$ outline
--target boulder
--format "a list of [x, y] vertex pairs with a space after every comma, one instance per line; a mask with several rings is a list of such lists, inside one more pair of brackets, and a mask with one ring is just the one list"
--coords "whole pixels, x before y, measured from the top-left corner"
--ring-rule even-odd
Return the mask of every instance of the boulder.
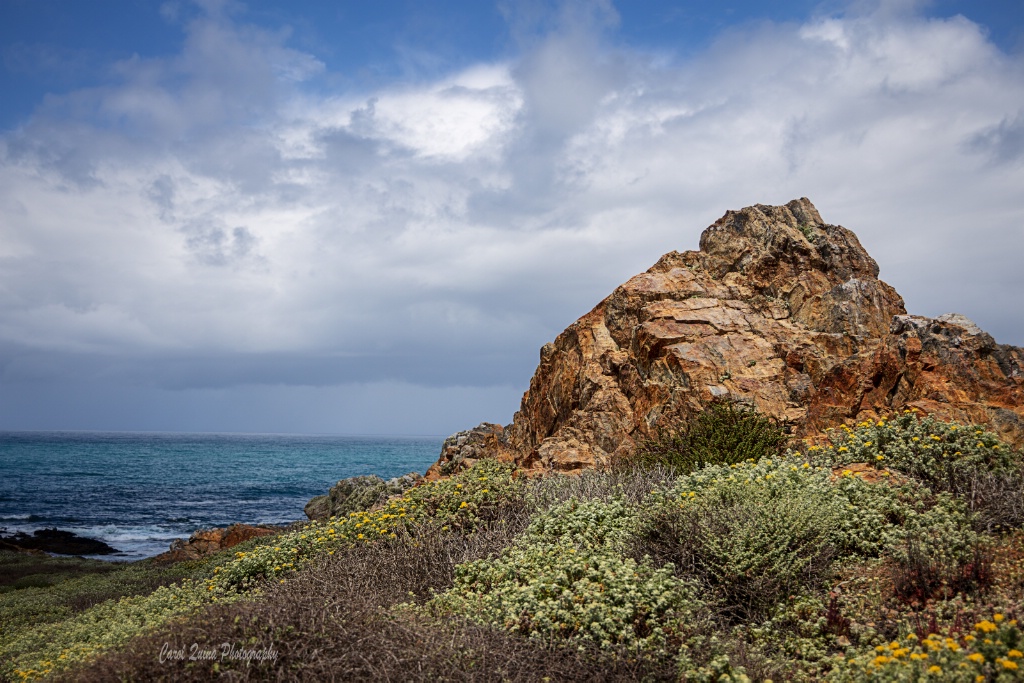
[[228, 527], [199, 530], [193, 533], [187, 541], [183, 539], [177, 539], [171, 543], [169, 551], [156, 556], [155, 561], [169, 563], [198, 559], [210, 554], [233, 547], [249, 539], [280, 533], [281, 528], [273, 526], [255, 526], [244, 524], [235, 524]]
[[392, 496], [399, 495], [419, 482], [423, 477], [417, 473], [413, 472], [386, 481], [375, 475], [353, 477], [341, 480], [324, 495], [314, 497], [304, 507], [305, 514], [311, 520], [324, 520], [334, 516], [343, 516], [355, 511], [368, 510], [382, 503]]
[[503, 426], [491, 423], [482, 423], [475, 428], [462, 431], [450, 436], [444, 441], [438, 462], [431, 466], [426, 473], [425, 480], [432, 481], [453, 474], [462, 469], [470, 466], [482, 457], [495, 457], [511, 461], [512, 457], [508, 449], [507, 437]]
[[781, 206], [758, 205], [727, 213], [701, 234], [699, 251], [666, 253], [651, 269], [630, 279], [540, 350], [540, 362], [510, 426], [486, 425], [450, 437], [429, 476], [441, 476], [457, 465], [486, 456], [506, 458], [529, 470], [568, 471], [607, 466], [613, 458], [631, 456], [638, 442], [661, 428], [674, 428], [716, 398], [742, 401], [783, 422], [797, 437], [911, 407], [942, 418], [985, 425], [1014, 446], [1024, 446], [1024, 350], [998, 343], [962, 315], [952, 314], [933, 319], [909, 315], [898, 292], [878, 278], [879, 268], [850, 229], [826, 223], [806, 197]]

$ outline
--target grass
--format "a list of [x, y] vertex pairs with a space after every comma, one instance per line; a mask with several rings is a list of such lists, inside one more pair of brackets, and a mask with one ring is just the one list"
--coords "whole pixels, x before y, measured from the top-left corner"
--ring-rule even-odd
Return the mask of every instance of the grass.
[[[0, 595], [4, 627], [0, 648], [3, 676], [15, 680], [58, 675], [61, 680], [204, 680], [221, 675], [240, 680], [680, 680], [695, 681], [830, 680], [1020, 681], [1024, 643], [1016, 620], [1024, 615], [1024, 534], [1019, 513], [1021, 456], [979, 428], [933, 422], [908, 414], [838, 430], [819, 444], [693, 468], [656, 464], [528, 480], [508, 464], [485, 460], [447, 480], [414, 488], [372, 510], [362, 510], [256, 541], [197, 563], [164, 569], [144, 562], [114, 569], [76, 560], [46, 560], [33, 571], [25, 558], [1, 558], [12, 568], [7, 592]], [[865, 480], [857, 463], [871, 462], [878, 476]], [[210, 658], [188, 661], [192, 646]], [[224, 642], [237, 650], [234, 656], [221, 656]], [[184, 661], [166, 658], [184, 650]]]

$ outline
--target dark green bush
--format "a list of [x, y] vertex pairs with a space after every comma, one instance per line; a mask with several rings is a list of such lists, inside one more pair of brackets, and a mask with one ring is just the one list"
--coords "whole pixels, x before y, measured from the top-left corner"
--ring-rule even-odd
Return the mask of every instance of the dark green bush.
[[729, 464], [781, 455], [789, 439], [780, 424], [775, 420], [758, 413], [753, 409], [732, 401], [720, 401], [711, 404], [678, 431], [662, 430], [655, 437], [641, 442], [633, 461], [636, 465], [647, 468], [660, 466], [673, 468], [680, 473], [689, 473], [709, 465]]
[[671, 563], [680, 574], [697, 578], [720, 600], [720, 612], [726, 617], [742, 619], [761, 619], [789, 596], [813, 588], [829, 577], [837, 549], [831, 540], [841, 512], [829, 490], [815, 485], [816, 478], [803, 481], [798, 471], [792, 480], [772, 481], [773, 475], [759, 479], [729, 477], [673, 506], [667, 506], [653, 514], [634, 548], [634, 554], [649, 557], [654, 564]]

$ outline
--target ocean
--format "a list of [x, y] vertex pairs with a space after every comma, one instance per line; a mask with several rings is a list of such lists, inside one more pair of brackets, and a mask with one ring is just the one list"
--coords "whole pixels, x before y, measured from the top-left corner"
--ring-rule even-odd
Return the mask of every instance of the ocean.
[[437, 459], [444, 437], [376, 437], [249, 434], [115, 433], [93, 432], [0, 432], [0, 530], [9, 533], [54, 527], [102, 540], [120, 551], [103, 559], [128, 561], [153, 556], [166, 550], [173, 539], [186, 538], [196, 529], [227, 526], [233, 523], [278, 524], [304, 519], [303, 506], [313, 496], [323, 494], [340, 479], [372, 473], [386, 479], [414, 471], [422, 473]]

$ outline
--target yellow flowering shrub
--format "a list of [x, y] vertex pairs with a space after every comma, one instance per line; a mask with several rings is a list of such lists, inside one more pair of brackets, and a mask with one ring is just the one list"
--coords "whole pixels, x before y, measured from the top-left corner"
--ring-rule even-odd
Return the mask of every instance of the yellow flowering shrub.
[[853, 655], [838, 658], [826, 680], [836, 682], [873, 680], [886, 681], [926, 681], [967, 683], [986, 682], [1007, 683], [1024, 679], [1024, 656], [1021, 631], [1015, 620], [1008, 620], [998, 613], [990, 620], [986, 619], [975, 624], [972, 634], [930, 634], [922, 640], [913, 634]]
[[88, 660], [106, 650], [120, 646], [135, 636], [161, 625], [172, 619], [194, 613], [212, 602], [229, 602], [241, 599], [240, 595], [227, 592], [209, 580], [186, 580], [176, 584], [158, 588], [150, 594], [105, 601], [54, 625], [48, 624], [25, 630], [3, 647], [0, 671], [5, 677], [25, 681], [60, 672], [77, 663]]
[[350, 513], [346, 516], [308, 523], [299, 530], [276, 536], [274, 542], [258, 546], [249, 552], [237, 552], [235, 558], [218, 569], [216, 581], [224, 589], [245, 589], [255, 582], [268, 578], [282, 577], [322, 553], [331, 553], [343, 544], [371, 542], [381, 538], [392, 538], [411, 531], [416, 523], [429, 518], [443, 528], [468, 530], [498, 518], [501, 507], [521, 494], [525, 482], [516, 477], [514, 465], [493, 460], [481, 460], [472, 467], [448, 479], [429, 483], [410, 489], [376, 509]]
[[415, 522], [429, 518], [452, 528], [469, 529], [495, 518], [500, 507], [518, 494], [524, 484], [513, 475], [513, 465], [485, 460], [451, 478], [414, 488], [378, 509], [308, 524], [304, 527], [242, 546], [200, 581], [186, 580], [142, 596], [106, 601], [67, 619], [35, 629], [27, 629], [0, 649], [0, 654], [8, 665], [1, 665], [0, 673], [27, 681], [63, 669], [123, 643], [134, 636], [178, 616], [189, 614], [214, 601], [236, 600], [268, 579], [279, 580], [323, 553], [331, 553], [343, 544], [361, 543], [409, 532]]
[[1021, 455], [999, 441], [995, 435], [979, 427], [943, 422], [932, 417], [920, 418], [912, 411], [906, 411], [890, 418], [864, 421], [853, 427], [846, 426], [828, 431], [830, 444], [823, 447], [812, 447], [808, 454], [821, 464], [833, 466], [856, 462], [876, 463], [915, 477], [935, 491], [963, 492], [968, 486], [976, 473], [1014, 469], [1021, 465]]

